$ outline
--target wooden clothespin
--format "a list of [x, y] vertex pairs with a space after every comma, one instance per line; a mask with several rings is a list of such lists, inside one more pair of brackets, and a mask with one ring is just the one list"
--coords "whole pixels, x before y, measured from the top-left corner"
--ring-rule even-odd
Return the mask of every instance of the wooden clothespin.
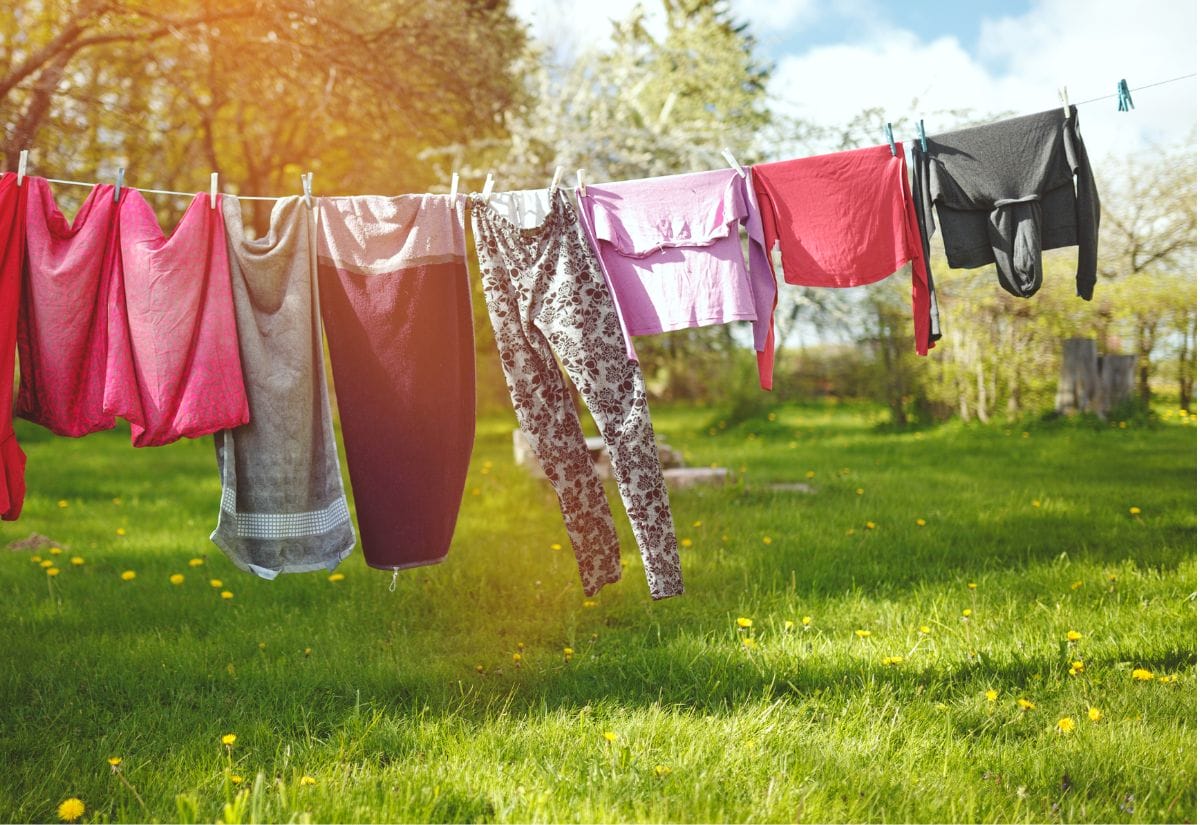
[[579, 194], [586, 195], [586, 188], [584, 170], [581, 168], [576, 171], [577, 179], [577, 183]]
[[493, 174], [490, 170], [486, 177], [484, 185], [481, 194], [483, 201], [486, 202], [490, 199], [494, 185], [494, 178]]
[[550, 185], [550, 190], [552, 191], [558, 188], [561, 177], [564, 170], [562, 166], [556, 166]]
[[896, 148], [892, 125], [889, 121], [885, 127], [885, 134], [893, 157], [896, 156]]
[[21, 150], [19, 156], [16, 182], [18, 187], [20, 187], [26, 174], [28, 160], [29, 150]]
[[920, 119], [918, 123], [920, 145], [921, 145], [922, 152], [928, 152], [927, 139], [923, 119]]
[[1067, 88], [1065, 85], [1059, 89], [1059, 95], [1063, 105], [1063, 109], [1064, 117], [1068, 119], [1070, 118], [1070, 106]]
[[124, 167], [119, 167], [114, 190], [114, 203], [119, 203], [121, 190], [124, 184], [125, 171]]
[[210, 176], [210, 188], [209, 192], [210, 200], [210, 209], [215, 209], [217, 201], [218, 187], [218, 173], [214, 171]]
[[452, 173], [450, 191], [449, 195], [452, 202], [456, 200], [458, 192], [459, 182], [459, 175], [456, 171]]
[[721, 154], [727, 163], [743, 178], [746, 176], [746, 172], [727, 146], [721, 149]]
[[303, 195], [306, 204], [311, 210], [314, 206], [312, 195], [312, 173], [301, 174], [301, 179]]

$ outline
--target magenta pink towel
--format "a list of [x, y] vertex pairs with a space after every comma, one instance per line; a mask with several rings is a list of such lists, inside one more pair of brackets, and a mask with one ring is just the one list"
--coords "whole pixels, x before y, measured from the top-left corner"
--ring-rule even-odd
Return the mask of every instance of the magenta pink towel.
[[119, 218], [120, 266], [113, 270], [108, 314], [109, 335], [104, 410], [130, 421], [134, 446], [162, 446], [184, 437], [195, 438], [248, 423], [249, 412], [240, 360], [225, 232], [219, 196], [216, 208], [210, 206], [208, 194], [196, 194], [171, 235], [165, 238], [154, 212], [139, 192], [131, 191], [122, 200]]

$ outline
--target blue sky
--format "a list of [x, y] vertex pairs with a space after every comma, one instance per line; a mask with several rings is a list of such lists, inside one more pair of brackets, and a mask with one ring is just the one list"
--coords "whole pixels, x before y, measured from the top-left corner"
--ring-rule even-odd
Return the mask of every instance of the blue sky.
[[[1004, 112], [1030, 113], [1058, 106], [1057, 89], [1066, 84], [1073, 102], [1115, 93], [1117, 80], [1126, 78], [1132, 88], [1196, 71], [1196, 4], [1191, 0], [964, 0], [952, 3], [929, 0], [730, 0], [735, 18], [748, 21], [759, 39], [761, 56], [775, 65], [769, 91], [772, 106], [779, 111], [831, 126], [850, 124], [862, 110], [877, 106], [895, 117], [922, 115], [930, 134], [956, 125], [948, 115], [939, 123], [939, 111], [968, 109], [979, 116]], [[1080, 124], [1093, 157], [1126, 156], [1156, 144], [1177, 144], [1195, 138], [1197, 86], [1194, 78], [1134, 93], [1135, 111], [1118, 114], [1115, 98], [1080, 107]], [[611, 47], [611, 41], [596, 34], [610, 31], [609, 19], [628, 16], [637, 0], [580, 1], [513, 0], [513, 9], [530, 24], [532, 34], [554, 44], [554, 52], [566, 59], [585, 48]], [[653, 30], [662, 6], [655, 0], [644, 1]]]

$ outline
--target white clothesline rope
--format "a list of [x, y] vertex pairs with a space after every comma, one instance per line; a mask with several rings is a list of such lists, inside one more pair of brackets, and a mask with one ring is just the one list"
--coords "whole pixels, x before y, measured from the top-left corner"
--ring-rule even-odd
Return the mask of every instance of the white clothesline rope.
[[[154, 189], [141, 187], [123, 186], [122, 188], [134, 189], [140, 192], [147, 193], [191, 198], [203, 193]], [[1143, 85], [1129, 90], [1130, 92], [1143, 90], [1196, 77], [1196, 72], [1187, 74]], [[100, 184], [94, 182], [77, 181], [49, 178], [45, 178], [48, 182], [71, 186], [94, 187]], [[240, 200], [263, 201], [275, 201], [288, 196], [252, 196], [230, 195]], [[1089, 104], [1119, 97], [1119, 92], [1078, 102], [1077, 106]]]

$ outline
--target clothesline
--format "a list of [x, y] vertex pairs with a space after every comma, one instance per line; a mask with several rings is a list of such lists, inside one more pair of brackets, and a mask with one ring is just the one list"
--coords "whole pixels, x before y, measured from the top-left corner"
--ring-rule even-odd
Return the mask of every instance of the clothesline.
[[[145, 193], [193, 198], [197, 192], [186, 192], [171, 190], [164, 190], [130, 186], [129, 188]], [[1130, 92], [1143, 90], [1187, 79], [1196, 77], [1196, 72], [1187, 74], [1143, 85], [1129, 90]], [[91, 182], [46, 178], [48, 182], [64, 185], [72, 186], [95, 187], [97, 183]], [[232, 195], [240, 200], [263, 201], [278, 201], [282, 196], [252, 196]], [[1078, 102], [1077, 106], [1090, 104], [1119, 97], [1119, 94], [1109, 94]]]

